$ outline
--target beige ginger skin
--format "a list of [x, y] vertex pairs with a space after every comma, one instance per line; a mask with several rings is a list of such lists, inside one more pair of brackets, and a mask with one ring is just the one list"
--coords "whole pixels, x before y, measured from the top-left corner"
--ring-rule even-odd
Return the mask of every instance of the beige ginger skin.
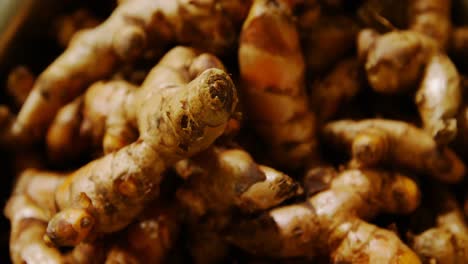
[[[56, 245], [75, 245], [94, 234], [115, 232], [127, 226], [143, 209], [146, 204], [157, 196], [159, 184], [163, 176], [164, 171], [180, 160], [191, 156], [209, 147], [217, 137], [221, 135], [237, 103], [236, 90], [229, 76], [221, 69], [209, 69], [194, 78], [185, 74], [163, 61], [153, 69], [141, 87], [137, 90], [131, 103], [122, 108], [126, 117], [125, 121], [133, 123], [140, 135], [136, 141], [87, 164], [69, 175], [63, 184], [58, 187], [55, 198], [59, 211], [49, 222], [46, 238]], [[181, 60], [174, 60], [172, 65], [183, 64], [183, 57], [177, 56]]]

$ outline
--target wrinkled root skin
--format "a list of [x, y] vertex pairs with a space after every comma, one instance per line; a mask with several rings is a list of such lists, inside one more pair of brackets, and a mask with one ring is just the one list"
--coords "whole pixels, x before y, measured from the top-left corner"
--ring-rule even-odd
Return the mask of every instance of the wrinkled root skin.
[[[49, 222], [47, 234], [49, 240], [57, 246], [80, 243], [102, 233], [114, 232], [127, 226], [142, 210], [146, 204], [157, 196], [164, 171], [179, 160], [189, 157], [207, 148], [222, 134], [227, 123], [235, 108], [237, 101], [236, 90], [232, 81], [224, 71], [217, 69], [208, 69], [192, 80], [182, 72], [166, 71], [168, 67], [156, 67], [150, 74], [137, 93], [134, 100], [136, 109], [127, 113], [135, 113], [134, 118], [140, 135], [137, 141], [90, 163], [72, 173], [57, 190], [55, 198], [59, 211]], [[165, 79], [161, 77], [165, 71]]]

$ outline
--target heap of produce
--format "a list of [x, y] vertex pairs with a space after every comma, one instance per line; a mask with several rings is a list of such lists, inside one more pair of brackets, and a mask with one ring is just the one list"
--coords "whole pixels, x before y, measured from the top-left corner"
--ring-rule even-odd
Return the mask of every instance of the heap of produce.
[[60, 52], [48, 66], [34, 71], [26, 61], [11, 68], [3, 83], [5, 99], [0, 106], [0, 147], [11, 159], [9, 170], [14, 178], [3, 212], [10, 222], [9, 251], [12, 263], [92, 264], [97, 263], [299, 263], [468, 264], [468, 187], [466, 163], [468, 159], [468, 75], [468, 29], [452, 11], [463, 1], [421, 0], [355, 0], [117, 0], [108, 17], [96, 16], [93, 9], [80, 7], [57, 16], [50, 34]]

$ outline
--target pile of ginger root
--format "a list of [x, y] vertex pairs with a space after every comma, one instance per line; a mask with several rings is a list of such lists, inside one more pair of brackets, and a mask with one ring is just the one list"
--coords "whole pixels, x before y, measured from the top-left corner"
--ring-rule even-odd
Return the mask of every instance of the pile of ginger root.
[[12, 263], [92, 264], [183, 263], [316, 263], [468, 264], [468, 182], [466, 178], [468, 155], [468, 73], [468, 25], [464, 25], [462, 0], [175, 0], [116, 0], [107, 17], [95, 14], [92, 8], [77, 7], [57, 16], [48, 36], [56, 42], [56, 56], [47, 67], [35, 68], [27, 60], [11, 68], [3, 82], [5, 99], [0, 100], [0, 148], [7, 158], [10, 183], [3, 212], [9, 223], [9, 258]]

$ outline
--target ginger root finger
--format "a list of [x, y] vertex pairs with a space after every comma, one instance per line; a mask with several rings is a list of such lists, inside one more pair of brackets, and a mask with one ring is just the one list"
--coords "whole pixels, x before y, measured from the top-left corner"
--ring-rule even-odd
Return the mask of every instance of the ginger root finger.
[[292, 9], [294, 4], [287, 1], [278, 1], [256, 0], [252, 6], [249, 14], [243, 25], [240, 38], [240, 45], [238, 54], [240, 71], [243, 91], [245, 95], [245, 103], [248, 117], [258, 133], [270, 147], [269, 152], [275, 162], [283, 166], [296, 167], [303, 165], [316, 152], [315, 123], [315, 116], [309, 109], [305, 91], [305, 65], [300, 43], [298, 30], [292, 15]]
[[457, 121], [456, 117], [462, 102], [462, 92], [460, 82], [460, 77], [456, 68], [446, 54], [439, 54], [432, 57], [428, 63], [420, 86], [415, 95], [415, 99], [424, 127], [436, 141], [439, 144], [445, 145], [456, 137], [457, 130]]
[[452, 183], [460, 181], [464, 176], [466, 169], [462, 161], [447, 147], [438, 147], [433, 138], [426, 132], [412, 125], [405, 122], [381, 119], [368, 119], [360, 121], [342, 120], [327, 124], [323, 129], [324, 140], [330, 144], [334, 149], [344, 151], [352, 155], [353, 160], [362, 166], [372, 166], [378, 164], [393, 166], [401, 168], [410, 169], [416, 172], [426, 174], [442, 181]]
[[22, 146], [23, 147], [31, 144], [32, 140], [29, 136], [25, 135], [18, 135], [13, 132], [14, 127], [16, 122], [16, 116], [8, 106], [4, 105], [0, 105], [0, 144], [4, 147], [8, 149], [12, 149], [18, 146]]
[[[177, 196], [181, 202], [183, 204], [199, 217], [203, 216], [204, 214], [216, 212], [227, 212], [235, 207], [246, 213], [257, 212], [270, 208], [293, 196], [297, 195], [301, 190], [298, 184], [288, 176], [272, 168], [262, 165], [257, 164], [247, 152], [241, 149], [231, 149], [225, 150], [218, 148], [212, 148], [196, 156], [192, 159], [188, 161], [191, 167], [187, 182], [177, 192]], [[176, 170], [187, 169], [186, 164], [182, 169], [178, 163]], [[217, 201], [215, 204], [211, 201]]]
[[438, 48], [436, 42], [429, 38], [416, 32], [408, 31], [392, 31], [377, 38], [374, 43], [369, 49], [365, 66], [368, 81], [371, 86], [376, 92], [388, 94], [392, 94], [406, 92], [416, 87], [423, 73], [424, 68], [433, 54], [437, 52]]

